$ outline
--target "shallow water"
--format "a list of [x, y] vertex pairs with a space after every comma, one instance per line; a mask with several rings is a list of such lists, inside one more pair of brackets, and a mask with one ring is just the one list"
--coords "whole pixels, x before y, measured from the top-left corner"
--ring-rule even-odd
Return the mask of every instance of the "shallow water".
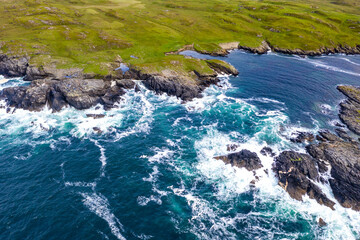
[[[212, 86], [205, 91], [204, 97], [182, 105], [176, 98], [164, 95], [158, 96], [147, 90], [138, 82], [141, 92], [128, 91], [116, 109], [108, 111], [93, 108], [83, 111], [68, 108], [53, 115], [49, 109], [36, 113], [20, 110], [7, 112], [5, 108], [0, 108], [0, 239], [295, 239], [358, 239], [360, 235], [360, 214], [337, 204], [335, 211], [320, 205], [316, 201], [305, 198], [303, 202], [294, 201], [278, 185], [271, 171], [272, 158], [262, 156], [259, 152], [263, 146], [270, 145], [277, 153], [288, 148], [302, 151], [302, 146], [291, 143], [288, 139], [295, 130], [317, 131], [322, 128], [332, 129], [337, 121], [338, 103], [344, 98], [336, 89], [337, 84], [350, 84], [359, 85], [360, 67], [360, 57], [339, 55], [310, 58], [303, 58], [273, 54], [259, 56], [237, 51], [223, 59], [233, 64], [241, 73], [236, 77], [222, 76], [221, 86]], [[248, 184], [254, 179], [254, 174], [243, 169], [235, 169], [212, 157], [227, 154], [227, 144], [237, 143], [242, 148], [257, 152], [265, 167], [256, 171], [260, 179], [254, 188]], [[2, 80], [0, 87], [28, 84], [19, 79]], [[107, 117], [100, 119], [86, 118], [86, 113], [104, 113]], [[329, 224], [321, 229], [317, 223], [320, 216]], [[332, 195], [329, 186], [321, 185], [322, 189]], [[93, 127], [101, 128], [102, 134], [95, 133]], [[183, 54], [194, 55], [192, 51]]]

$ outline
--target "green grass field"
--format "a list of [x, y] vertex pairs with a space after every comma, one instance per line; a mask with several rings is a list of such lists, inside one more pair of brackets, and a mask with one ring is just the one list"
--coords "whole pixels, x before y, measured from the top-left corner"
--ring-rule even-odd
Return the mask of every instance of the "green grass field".
[[115, 60], [130, 64], [150, 73], [172, 72], [176, 74], [189, 74], [194, 70], [203, 73], [208, 73], [212, 71], [204, 61], [190, 59], [177, 55], [165, 55], [166, 52], [175, 51], [186, 45], [194, 44], [194, 48], [199, 51], [216, 51], [220, 49], [219, 43], [235, 42], [252, 47], [258, 46], [264, 39], [276, 47], [292, 49], [316, 50], [324, 46], [332, 47], [340, 44], [354, 46], [360, 43], [360, 1], [356, 0], [200, 0], [60, 0], [0, 0], [0, 46], [3, 53], [14, 55], [29, 55], [33, 64], [53, 63], [59, 68], [82, 68], [86, 72], [101, 74], [107, 74], [113, 70]]

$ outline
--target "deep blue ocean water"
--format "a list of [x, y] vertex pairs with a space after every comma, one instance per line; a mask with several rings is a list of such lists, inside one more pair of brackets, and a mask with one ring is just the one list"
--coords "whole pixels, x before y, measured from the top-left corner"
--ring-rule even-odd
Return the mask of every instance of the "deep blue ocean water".
[[[289, 139], [294, 131], [308, 131], [315, 132], [322, 128], [333, 129], [338, 119], [338, 103], [345, 98], [335, 89], [338, 84], [360, 85], [360, 56], [348, 56], [342, 55], [304, 58], [274, 54], [256, 55], [235, 51], [223, 59], [234, 65], [241, 73], [236, 77], [222, 76], [221, 86], [211, 86], [206, 90], [202, 99], [196, 99], [185, 104], [173, 97], [155, 95], [140, 85], [141, 92], [128, 91], [116, 109], [108, 111], [94, 108], [82, 111], [69, 108], [54, 114], [46, 109], [40, 112], [17, 111], [7, 113], [5, 108], [0, 108], [0, 239], [227, 239], [360, 239], [360, 214], [336, 204], [335, 212], [306, 197], [302, 202], [291, 199], [283, 189], [279, 187], [271, 169], [273, 158], [263, 156], [258, 152], [265, 146], [271, 146], [277, 153], [288, 148], [303, 151], [302, 146], [291, 143]], [[254, 178], [253, 172], [228, 166], [212, 157], [227, 154], [228, 144], [239, 144], [238, 150], [247, 149], [257, 152], [264, 166], [255, 173], [260, 177], [253, 188], [249, 184]], [[0, 79], [0, 87], [28, 84], [20, 79]], [[86, 113], [104, 113], [107, 117], [100, 119], [86, 118]], [[320, 217], [329, 225], [321, 228], [317, 222]], [[329, 186], [319, 185], [323, 190], [332, 196]], [[203, 58], [208, 57], [191, 52], [183, 53]], [[102, 133], [94, 132], [93, 127], [101, 128]]]

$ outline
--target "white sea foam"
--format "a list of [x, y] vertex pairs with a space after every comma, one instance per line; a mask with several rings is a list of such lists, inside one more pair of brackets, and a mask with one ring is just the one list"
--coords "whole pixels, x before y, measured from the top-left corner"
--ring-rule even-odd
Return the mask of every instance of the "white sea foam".
[[69, 182], [67, 181], [64, 183], [66, 187], [89, 187], [93, 189], [95, 189], [95, 188], [97, 184], [96, 182], [89, 182], [91, 183], [83, 182]]
[[360, 66], [360, 63], [358, 63], [354, 62], [349, 59], [345, 58], [339, 58], [347, 62], [357, 66]]
[[321, 68], [332, 71], [337, 72], [343, 73], [355, 76], [360, 76], [360, 73], [347, 70], [342, 69], [331, 65], [329, 65], [324, 62], [320, 60], [316, 60], [307, 58], [299, 58], [299, 60], [304, 61], [313, 65], [313, 66]]
[[[355, 211], [343, 208], [340, 204], [336, 204], [336, 210], [334, 211], [327, 207], [319, 204], [316, 201], [305, 196], [302, 202], [292, 199], [282, 188], [278, 186], [277, 181], [271, 169], [273, 162], [272, 157], [264, 156], [259, 153], [264, 145], [260, 144], [254, 138], [244, 143], [239, 145], [239, 150], [246, 149], [257, 153], [264, 167], [256, 171], [256, 175], [260, 178], [256, 181], [255, 186], [258, 192], [255, 196], [257, 200], [266, 205], [278, 202], [276, 206], [275, 212], [268, 212], [276, 219], [285, 217], [296, 221], [297, 214], [308, 221], [316, 225], [315, 221], [321, 217], [328, 223], [324, 231], [319, 232], [319, 239], [356, 239], [354, 232], [359, 233], [360, 216]], [[226, 154], [226, 145], [232, 143], [231, 139], [225, 134], [221, 134], [215, 130], [211, 130], [204, 138], [195, 144], [198, 154], [199, 161], [196, 166], [200, 173], [206, 177], [206, 181], [209, 181], [216, 186], [216, 197], [222, 201], [230, 200], [238, 195], [250, 189], [249, 182], [255, 178], [251, 172], [226, 165], [221, 161], [213, 159], [213, 156]], [[196, 204], [189, 203], [194, 212], [202, 212], [201, 216], [195, 216], [198, 218], [211, 216], [213, 222], [219, 222], [218, 216], [213, 216], [213, 209], [209, 209], [210, 203], [204, 206], [198, 202], [204, 201], [198, 199]], [[239, 216], [227, 217], [228, 225], [234, 224], [234, 226], [227, 226], [223, 231], [227, 231], [235, 227]], [[330, 186], [317, 183], [321, 188], [335, 203], [337, 201], [332, 196]], [[274, 233], [275, 229], [262, 229], [270, 236]], [[273, 145], [274, 150], [277, 154], [281, 151]], [[252, 218], [253, 213], [252, 212], [245, 216], [247, 218]], [[250, 229], [238, 229], [241, 231], [247, 231]], [[267, 213], [256, 213], [261, 215]], [[193, 194], [190, 191], [186, 194]], [[190, 197], [183, 195], [187, 199]], [[318, 231], [316, 226], [314, 231]], [[295, 215], [291, 212], [296, 211]], [[212, 237], [203, 237], [209, 239]], [[268, 174], [263, 171], [267, 170]], [[205, 217], [202, 221], [206, 221]], [[204, 232], [203, 234], [209, 234]]]
[[[231, 229], [236, 229], [236, 222], [242, 219], [251, 218], [263, 215], [270, 214], [276, 219], [288, 218], [297, 221], [297, 215], [313, 224], [313, 230], [319, 239], [356, 239], [354, 234], [359, 235], [360, 216], [351, 210], [343, 208], [340, 204], [336, 204], [336, 212], [325, 206], [319, 205], [316, 201], [305, 196], [302, 202], [293, 199], [279, 186], [272, 170], [273, 158], [269, 156], [264, 156], [259, 152], [265, 145], [264, 137], [274, 136], [279, 142], [271, 146], [277, 155], [283, 150], [292, 149], [302, 152], [306, 151], [288, 141], [294, 132], [310, 132], [315, 133], [319, 130], [318, 123], [314, 120], [314, 129], [305, 128], [300, 125], [290, 125], [287, 116], [280, 110], [271, 110], [260, 114], [257, 109], [250, 106], [250, 111], [244, 116], [250, 116], [251, 112], [260, 117], [264, 117], [257, 122], [258, 130], [253, 137], [242, 142], [233, 142], [237, 135], [221, 133], [216, 129], [216, 125], [204, 126], [208, 128], [207, 135], [195, 142], [198, 161], [194, 166], [203, 177], [202, 180], [214, 185], [216, 197], [222, 201], [232, 199], [252, 189], [250, 182], [256, 179], [252, 172], [226, 165], [221, 160], [215, 160], [214, 157], [227, 154], [227, 144], [238, 144], [237, 150], [246, 149], [257, 153], [264, 167], [255, 172], [258, 179], [255, 183], [255, 188], [258, 192], [254, 197], [259, 201], [265, 204], [272, 204], [277, 201], [275, 212], [262, 213], [252, 212], [244, 216], [240, 214], [233, 217], [220, 217], [220, 211], [214, 204], [196, 196], [196, 191], [184, 188], [172, 188], [174, 194], [185, 197], [194, 214], [191, 220], [193, 227], [192, 232], [202, 239], [214, 239], [214, 236], [219, 236], [220, 231], [228, 239], [233, 238]], [[249, 105], [241, 100], [228, 98], [222, 93], [215, 95], [211, 92], [202, 99], [196, 100], [196, 104], [192, 103], [185, 106], [201, 112], [210, 108], [215, 108], [219, 102], [225, 103], [230, 105], [234, 103]], [[278, 228], [265, 229], [258, 226], [248, 226], [252, 229], [238, 229], [238, 231], [259, 231], [271, 238], [275, 233], [286, 235], [290, 238], [296, 238], [302, 235], [287, 233]], [[328, 224], [324, 231], [319, 229], [316, 222], [321, 216]], [[317, 183], [327, 195], [332, 196], [330, 186]], [[214, 235], [208, 228], [202, 228], [206, 222], [210, 222], [211, 229], [218, 233]], [[264, 102], [273, 102], [266, 99], [260, 99]], [[331, 197], [332, 201], [337, 201]]]
[[101, 163], [102, 164], [100, 172], [101, 176], [104, 176], [105, 174], [105, 168], [107, 163], [107, 159], [105, 155], [105, 148], [100, 144], [98, 140], [95, 140], [91, 139], [92, 142], [99, 148], [100, 152], [100, 156], [99, 160]]
[[162, 197], [167, 195], [169, 193], [166, 191], [160, 190], [158, 186], [158, 179], [161, 174], [160, 170], [159, 172], [159, 167], [162, 165], [172, 165], [171, 157], [172, 157], [174, 152], [170, 150], [167, 148], [154, 148], [155, 153], [154, 155], [150, 157], [146, 156], [141, 156], [141, 158], [147, 158], [149, 163], [152, 167], [152, 171], [149, 175], [148, 177], [144, 177], [142, 181], [149, 182], [152, 186], [152, 190], [154, 194], [153, 194], [148, 197], [142, 196], [138, 196], [137, 201], [140, 206], [145, 206], [150, 202], [154, 202], [159, 205], [163, 204], [161, 199]]
[[80, 193], [80, 194], [83, 198], [83, 202], [86, 207], [92, 212], [107, 222], [111, 230], [112, 234], [116, 237], [121, 240], [125, 240], [125, 237], [120, 233], [124, 230], [122, 225], [115, 215], [111, 212], [109, 203], [106, 197], [101, 194], [97, 193]]

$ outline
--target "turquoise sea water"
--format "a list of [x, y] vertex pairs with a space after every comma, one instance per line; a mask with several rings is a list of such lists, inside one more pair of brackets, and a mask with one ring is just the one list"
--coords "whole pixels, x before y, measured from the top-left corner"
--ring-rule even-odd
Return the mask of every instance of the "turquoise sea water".
[[[276, 152], [287, 149], [303, 150], [302, 146], [291, 143], [289, 139], [292, 133], [298, 130], [317, 132], [321, 128], [333, 129], [337, 121], [338, 103], [344, 98], [336, 89], [337, 84], [360, 85], [360, 56], [328, 56], [312, 58], [303, 58], [273, 54], [259, 56], [237, 51], [223, 59], [233, 64], [241, 73], [236, 77], [222, 76], [221, 86], [211, 86], [206, 90], [202, 99], [196, 99], [185, 104], [173, 97], [156, 95], [139, 84], [141, 92], [128, 91], [116, 109], [105, 111], [101, 108], [94, 108], [83, 111], [68, 108], [53, 115], [50, 110], [35, 112], [19, 110], [7, 112], [5, 108], [0, 108], [0, 239], [358, 239], [360, 235], [360, 214], [337, 204], [335, 212], [305, 197], [303, 202], [292, 200], [278, 184], [271, 170], [273, 158], [262, 156], [259, 152], [263, 146], [269, 145]], [[257, 152], [265, 167], [256, 171], [259, 180], [253, 188], [249, 183], [255, 178], [253, 173], [246, 170], [233, 168], [212, 157], [226, 154], [228, 144], [240, 144], [239, 150], [246, 149]], [[0, 80], [0, 87], [28, 84], [20, 79]], [[103, 113], [107, 117], [100, 119], [86, 118], [86, 113]], [[317, 223], [320, 216], [329, 224], [321, 229]], [[326, 185], [319, 186], [331, 196], [331, 189]], [[93, 127], [101, 128], [102, 133], [94, 132]], [[183, 54], [207, 57], [191, 52]]]

